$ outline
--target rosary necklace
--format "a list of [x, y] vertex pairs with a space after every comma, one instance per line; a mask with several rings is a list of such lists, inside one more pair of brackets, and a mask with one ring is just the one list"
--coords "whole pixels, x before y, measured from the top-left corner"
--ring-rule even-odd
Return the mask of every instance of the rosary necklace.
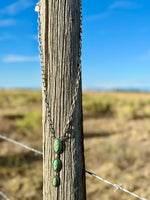
[[[38, 34], [39, 46], [40, 54], [41, 66], [42, 78], [42, 82], [44, 90], [45, 99], [46, 107], [48, 115], [48, 119], [49, 127], [51, 134], [52, 137], [55, 138], [53, 146], [53, 149], [56, 155], [56, 158], [53, 163], [53, 170], [54, 170], [56, 174], [53, 178], [52, 181], [52, 185], [55, 187], [59, 187], [60, 183], [59, 172], [61, 171], [62, 167], [62, 162], [60, 159], [60, 154], [62, 153], [63, 149], [63, 145], [62, 141], [69, 136], [69, 132], [70, 124], [73, 118], [73, 115], [75, 108], [78, 95], [79, 88], [81, 77], [81, 35], [82, 29], [81, 27], [82, 23], [82, 19], [80, 21], [80, 40], [79, 45], [80, 43], [78, 58], [78, 67], [77, 71], [76, 80], [73, 97], [72, 96], [72, 101], [69, 113], [67, 117], [67, 121], [63, 129], [63, 136], [56, 138], [55, 133], [56, 133], [53, 122], [51, 118], [50, 103], [49, 105], [48, 97], [48, 93], [46, 87], [46, 73], [43, 56], [42, 42], [41, 35], [41, 18], [40, 9], [40, 7], [41, 9], [40, 2], [38, 2], [35, 10], [38, 12]], [[80, 2], [80, 14], [82, 18], [82, 12], [81, 0]]]

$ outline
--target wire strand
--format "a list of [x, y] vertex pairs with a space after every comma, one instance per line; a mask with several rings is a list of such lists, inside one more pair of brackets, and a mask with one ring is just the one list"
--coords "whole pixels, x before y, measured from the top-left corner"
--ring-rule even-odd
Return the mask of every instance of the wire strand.
[[93, 173], [86, 170], [85, 172], [92, 176], [93, 176], [102, 181], [115, 187], [117, 189], [114, 191], [120, 190], [125, 191], [123, 192], [129, 193], [129, 194], [142, 200], [149, 200], [147, 199], [146, 199], [132, 192], [131, 192], [124, 188], [120, 185], [119, 185], [112, 183], [111, 182], [104, 179], [100, 177]]
[[[93, 176], [98, 179], [106, 183], [115, 187], [116, 188], [115, 191], [120, 190], [121, 190], [129, 194], [142, 200], [149, 200], [147, 199], [142, 197], [132, 192], [131, 192], [124, 188], [120, 185], [112, 183], [111, 182], [100, 177], [93, 173], [86, 170], [85, 171], [86, 173], [92, 176]], [[18, 145], [29, 150], [41, 155], [42, 155], [44, 154], [40, 151], [36, 149], [34, 149], [17, 141], [11, 139], [5, 136], [1, 135], [0, 136], [1, 140], [2, 139]], [[2, 196], [7, 200], [9, 200], [1, 191], [0, 194]]]
[[4, 193], [0, 191], [0, 195], [6, 200], [10, 200]]
[[42, 155], [44, 154], [40, 151], [30, 147], [19, 142], [14, 140], [2, 135], [0, 135], [1, 140], [2, 139], [10, 142], [20, 146], [29, 150], [41, 155]]

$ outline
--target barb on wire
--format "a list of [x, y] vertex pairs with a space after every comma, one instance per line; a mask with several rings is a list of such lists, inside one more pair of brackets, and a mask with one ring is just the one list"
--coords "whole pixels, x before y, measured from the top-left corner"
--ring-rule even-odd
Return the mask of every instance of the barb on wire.
[[132, 192], [131, 192], [124, 188], [120, 185], [119, 185], [112, 183], [111, 182], [104, 179], [100, 177], [93, 173], [86, 170], [85, 172], [92, 176], [93, 176], [102, 181], [115, 187], [117, 189], [114, 191], [120, 190], [125, 191], [123, 192], [129, 193], [129, 194], [142, 200], [149, 200], [144, 198], [142, 197], [141, 197], [138, 195]]
[[10, 200], [4, 193], [0, 191], [0, 196], [1, 196], [6, 200]]
[[5, 136], [1, 135], [0, 134], [0, 139], [2, 139], [10, 142], [18, 145], [29, 150], [41, 155], [42, 155], [44, 154], [40, 151], [30, 147], [19, 142], [11, 139]]

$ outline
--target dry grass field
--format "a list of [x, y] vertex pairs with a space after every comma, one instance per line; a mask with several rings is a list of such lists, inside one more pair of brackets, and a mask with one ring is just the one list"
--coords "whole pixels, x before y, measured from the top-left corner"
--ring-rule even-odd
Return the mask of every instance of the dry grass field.
[[[112, 92], [83, 92], [83, 99], [84, 125], [84, 135], [85, 155], [86, 169], [93, 172], [102, 177], [118, 184], [122, 184], [125, 188], [138, 194], [150, 200], [150, 93]], [[0, 191], [2, 191], [12, 200], [42, 200], [42, 161], [41, 156], [8, 142], [0, 140]], [[42, 151], [41, 101], [41, 91], [8, 91], [0, 90], [0, 134], [7, 136]], [[87, 200], [118, 200], [137, 199], [121, 191], [114, 192], [114, 188], [86, 174]]]

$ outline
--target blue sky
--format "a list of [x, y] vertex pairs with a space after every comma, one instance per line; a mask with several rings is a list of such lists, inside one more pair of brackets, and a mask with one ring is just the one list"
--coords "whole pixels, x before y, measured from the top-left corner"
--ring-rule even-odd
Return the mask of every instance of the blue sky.
[[[115, 88], [150, 88], [150, 0], [126, 0], [122, 1], [108, 0], [87, 0], [83, 2], [83, 30], [82, 69], [83, 89], [95, 89], [104, 88], [108, 89]], [[39, 53], [37, 39], [37, 15], [34, 11], [34, 8], [37, 1], [33, 0], [6, 0], [1, 2], [0, 11], [0, 87], [5, 88], [41, 88], [41, 82], [40, 65], [38, 57]]]

